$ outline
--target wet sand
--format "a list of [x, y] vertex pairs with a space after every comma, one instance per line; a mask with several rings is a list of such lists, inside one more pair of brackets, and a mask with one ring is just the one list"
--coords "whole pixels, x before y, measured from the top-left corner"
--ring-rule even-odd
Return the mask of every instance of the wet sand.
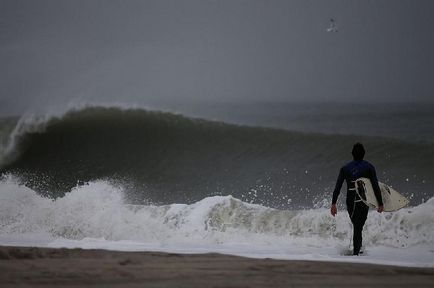
[[434, 287], [434, 268], [413, 268], [377, 265], [328, 262], [274, 260], [270, 259], [255, 259], [217, 254], [199, 254], [193, 255], [151, 252], [121, 252], [101, 250], [57, 249], [20, 247], [0, 247], [0, 287], [176, 287], [386, 287]]

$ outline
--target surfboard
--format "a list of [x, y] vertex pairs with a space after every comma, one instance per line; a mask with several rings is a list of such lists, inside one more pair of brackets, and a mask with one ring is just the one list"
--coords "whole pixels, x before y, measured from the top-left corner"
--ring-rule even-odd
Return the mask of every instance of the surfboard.
[[[383, 201], [384, 211], [389, 212], [398, 210], [408, 205], [409, 200], [401, 194], [389, 186], [383, 183], [379, 182], [379, 186], [381, 191], [382, 199]], [[360, 178], [355, 181], [356, 192], [357, 192], [363, 202], [369, 206], [377, 208], [379, 206], [376, 198], [374, 192], [371, 182], [368, 178]]]

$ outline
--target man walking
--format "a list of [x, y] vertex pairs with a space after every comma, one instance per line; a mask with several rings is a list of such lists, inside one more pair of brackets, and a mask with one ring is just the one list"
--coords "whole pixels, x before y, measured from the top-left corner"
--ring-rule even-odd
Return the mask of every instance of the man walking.
[[353, 160], [341, 168], [333, 194], [331, 209], [331, 213], [334, 217], [337, 213], [336, 203], [344, 180], [347, 182], [347, 192], [346, 203], [349, 216], [353, 225], [353, 244], [354, 246], [353, 255], [359, 255], [362, 244], [362, 235], [363, 227], [367, 218], [369, 208], [360, 198], [355, 189], [355, 182], [358, 178], [363, 177], [370, 179], [376, 197], [379, 204], [377, 211], [380, 213], [383, 212], [383, 204], [380, 190], [374, 166], [368, 162], [363, 160], [365, 154], [365, 150], [362, 144], [356, 143], [352, 150]]

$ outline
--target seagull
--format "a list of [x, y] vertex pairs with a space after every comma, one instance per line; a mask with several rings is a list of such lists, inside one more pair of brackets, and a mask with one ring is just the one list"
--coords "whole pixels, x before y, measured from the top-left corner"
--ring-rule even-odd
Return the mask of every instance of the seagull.
[[332, 17], [330, 20], [330, 24], [329, 28], [326, 29], [327, 32], [338, 32], [337, 25], [336, 27], [335, 21]]

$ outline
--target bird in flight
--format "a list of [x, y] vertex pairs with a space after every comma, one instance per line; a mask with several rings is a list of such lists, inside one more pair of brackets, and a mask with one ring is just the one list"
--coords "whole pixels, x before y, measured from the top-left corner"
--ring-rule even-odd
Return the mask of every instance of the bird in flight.
[[336, 27], [335, 21], [332, 17], [330, 20], [330, 26], [325, 30], [328, 32], [338, 32], [337, 25]]

